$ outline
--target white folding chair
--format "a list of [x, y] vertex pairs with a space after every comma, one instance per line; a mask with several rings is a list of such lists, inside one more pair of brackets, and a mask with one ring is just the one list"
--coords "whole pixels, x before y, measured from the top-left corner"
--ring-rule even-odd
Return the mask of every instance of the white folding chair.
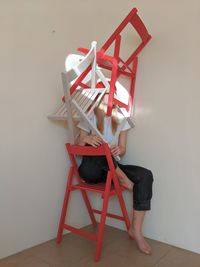
[[[75, 143], [75, 133], [73, 120], [74, 114], [78, 113], [81, 118], [86, 121], [89, 126], [96, 135], [100, 136], [106, 143], [106, 141], [95, 125], [90, 121], [90, 116], [104, 95], [109, 89], [109, 84], [105, 77], [101, 71], [96, 65], [96, 42], [92, 42], [90, 51], [88, 53], [84, 58], [80, 59], [78, 64], [74, 65], [70, 70], [67, 65], [66, 67], [67, 71], [66, 71], [61, 74], [62, 76], [63, 87], [68, 118], [67, 119], [70, 131], [70, 143]], [[96, 88], [96, 79], [100, 80], [103, 85], [103, 88]]]

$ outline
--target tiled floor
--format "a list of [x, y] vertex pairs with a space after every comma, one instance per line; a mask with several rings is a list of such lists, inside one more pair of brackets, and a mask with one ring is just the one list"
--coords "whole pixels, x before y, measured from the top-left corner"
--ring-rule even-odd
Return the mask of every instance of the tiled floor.
[[[79, 267], [147, 267], [200, 267], [200, 255], [193, 253], [152, 240], [148, 240], [152, 247], [153, 251], [152, 256], [147, 256], [139, 252], [136, 247], [135, 242], [129, 239], [126, 232], [107, 226], [106, 227], [101, 260], [97, 263], [93, 261], [94, 251], [95, 247], [93, 242], [73, 234], [68, 234], [64, 236], [61, 244], [57, 245], [54, 239], [52, 240], [2, 260], [0, 260], [0, 267]], [[91, 226], [89, 226], [84, 228], [91, 231]]]

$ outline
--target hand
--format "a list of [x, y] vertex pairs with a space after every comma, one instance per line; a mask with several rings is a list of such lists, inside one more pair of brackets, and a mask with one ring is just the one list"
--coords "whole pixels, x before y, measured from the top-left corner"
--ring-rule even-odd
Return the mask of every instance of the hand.
[[112, 156], [116, 157], [119, 156], [120, 156], [120, 147], [117, 145], [112, 145], [111, 144], [110, 149]]
[[88, 135], [86, 136], [84, 142], [85, 140], [85, 144], [86, 143], [93, 146], [93, 147], [97, 147], [103, 143], [103, 140], [99, 137], [95, 135], [91, 134], [92, 135]]

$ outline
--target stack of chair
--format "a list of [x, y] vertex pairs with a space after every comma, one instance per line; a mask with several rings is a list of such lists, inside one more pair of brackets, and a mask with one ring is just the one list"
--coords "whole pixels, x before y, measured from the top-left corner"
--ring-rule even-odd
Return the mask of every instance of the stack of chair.
[[[63, 230], [66, 229], [96, 242], [95, 258], [96, 262], [100, 259], [103, 237], [104, 228], [106, 217], [109, 217], [124, 221], [128, 230], [130, 224], [122, 193], [125, 188], [119, 184], [109, 148], [109, 145], [102, 134], [90, 120], [95, 108], [99, 104], [105, 93], [109, 94], [106, 115], [111, 117], [113, 105], [117, 106], [118, 110], [122, 117], [122, 122], [118, 128], [116, 135], [117, 136], [126, 121], [133, 127], [132, 114], [136, 76], [138, 61], [138, 55], [151, 38], [144, 24], [137, 13], [137, 9], [133, 8], [126, 18], [122, 22], [99, 50], [96, 52], [96, 42], [92, 42], [90, 49], [78, 48], [78, 51], [83, 53], [83, 55], [77, 55], [71, 54], [66, 58], [65, 65], [66, 71], [62, 73], [62, 79], [64, 94], [62, 105], [52, 114], [48, 118], [55, 120], [63, 120], [67, 119], [70, 136], [69, 141], [66, 146], [71, 163], [60, 220], [57, 237], [57, 242], [60, 243], [62, 239]], [[70, 194], [73, 190], [80, 190], [82, 194], [84, 202], [87, 208], [93, 226], [98, 225], [94, 213], [101, 215], [97, 234], [91, 234], [67, 224], [66, 217]], [[107, 160], [109, 168], [106, 183], [102, 184], [92, 185], [86, 184], [79, 175], [76, 160], [76, 155], [98, 156], [97, 155], [105, 156]], [[92, 132], [99, 136], [104, 141], [103, 145], [97, 148], [89, 147], [83, 147], [75, 145], [76, 138], [74, 121], [83, 119], [88, 125]], [[137, 46], [126, 59], [122, 59], [121, 52], [123, 37], [123, 33], [127, 26], [133, 27], [140, 38], [140, 42]], [[102, 195], [103, 202], [101, 210], [94, 209], [91, 204], [87, 195], [87, 191], [97, 192]], [[110, 197], [115, 195], [117, 196], [122, 213], [122, 216], [114, 214], [108, 212], [108, 202]], [[124, 87], [122, 83], [123, 79], [128, 80], [128, 86]], [[75, 177], [77, 182], [72, 181]]]

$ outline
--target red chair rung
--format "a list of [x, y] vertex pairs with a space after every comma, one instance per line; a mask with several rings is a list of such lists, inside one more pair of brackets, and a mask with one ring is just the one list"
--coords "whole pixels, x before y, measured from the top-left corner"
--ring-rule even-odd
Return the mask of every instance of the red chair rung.
[[64, 230], [65, 229], [76, 234], [78, 234], [86, 238], [91, 240], [96, 241], [97, 239], [96, 235], [94, 235], [82, 230], [71, 226], [67, 224], [64, 224], [63, 228], [64, 226]]

